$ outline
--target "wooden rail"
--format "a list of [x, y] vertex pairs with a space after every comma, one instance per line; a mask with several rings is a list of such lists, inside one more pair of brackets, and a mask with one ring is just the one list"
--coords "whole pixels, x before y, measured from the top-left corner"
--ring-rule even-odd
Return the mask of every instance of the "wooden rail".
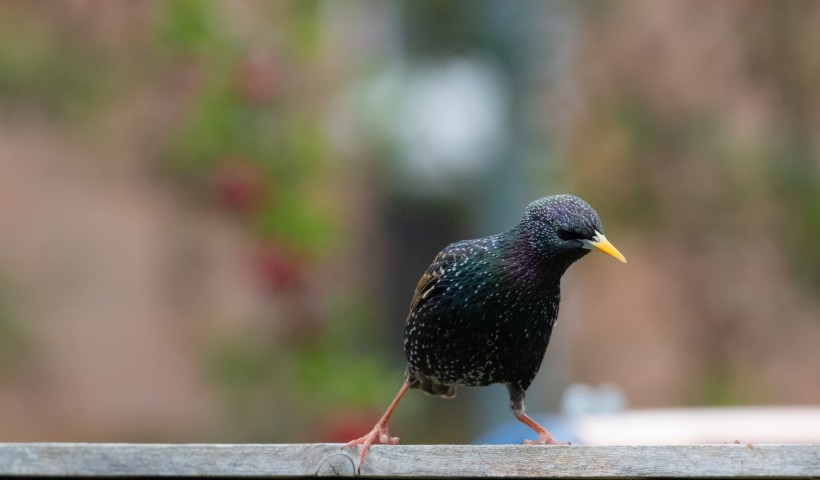
[[[574, 478], [820, 478], [820, 444], [721, 444], [717, 445], [641, 446], [412, 445], [373, 446], [361, 471], [361, 476], [402, 477], [462, 477], [497, 476]], [[338, 444], [102, 444], [80, 443], [0, 443], [0, 476], [29, 477], [57, 476], [88, 477], [155, 477], [159, 476], [202, 477], [356, 476], [356, 454]]]

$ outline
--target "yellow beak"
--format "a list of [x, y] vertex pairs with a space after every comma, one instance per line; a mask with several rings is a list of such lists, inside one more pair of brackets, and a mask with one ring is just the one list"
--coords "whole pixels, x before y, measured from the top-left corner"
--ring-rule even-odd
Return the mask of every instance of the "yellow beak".
[[619, 260], [624, 263], [628, 262], [622, 253], [611, 243], [606, 238], [604, 235], [596, 230], [593, 240], [585, 240], [584, 242], [587, 249], [595, 248]]

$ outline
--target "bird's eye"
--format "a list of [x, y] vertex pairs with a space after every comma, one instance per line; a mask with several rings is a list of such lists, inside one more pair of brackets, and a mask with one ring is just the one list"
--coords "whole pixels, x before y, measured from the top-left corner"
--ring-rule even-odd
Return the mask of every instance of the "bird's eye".
[[584, 238], [584, 236], [581, 232], [574, 230], [563, 229], [559, 229], [556, 233], [559, 238], [563, 240], [579, 240]]

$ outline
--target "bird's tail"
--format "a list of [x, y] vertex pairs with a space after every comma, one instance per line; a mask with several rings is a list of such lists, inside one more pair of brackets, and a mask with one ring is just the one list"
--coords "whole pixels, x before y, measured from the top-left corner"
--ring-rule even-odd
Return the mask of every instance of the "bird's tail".
[[417, 388], [425, 393], [440, 396], [444, 398], [453, 398], [456, 394], [456, 386], [442, 383], [435, 379], [427, 376], [420, 372], [411, 370], [408, 366], [406, 373], [406, 380], [410, 385], [411, 388]]

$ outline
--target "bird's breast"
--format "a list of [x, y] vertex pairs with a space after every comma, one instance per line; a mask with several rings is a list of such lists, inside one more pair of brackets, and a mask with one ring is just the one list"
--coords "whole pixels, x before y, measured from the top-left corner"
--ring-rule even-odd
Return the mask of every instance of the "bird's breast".
[[491, 383], [515, 381], [522, 377], [532, 378], [537, 370], [546, 348], [557, 312], [558, 290], [531, 292], [532, 285], [504, 286], [501, 281], [484, 280], [470, 283], [452, 283], [443, 288], [451, 288], [443, 294], [432, 298], [410, 313], [405, 333], [405, 349], [410, 367], [445, 384], [484, 385]]

